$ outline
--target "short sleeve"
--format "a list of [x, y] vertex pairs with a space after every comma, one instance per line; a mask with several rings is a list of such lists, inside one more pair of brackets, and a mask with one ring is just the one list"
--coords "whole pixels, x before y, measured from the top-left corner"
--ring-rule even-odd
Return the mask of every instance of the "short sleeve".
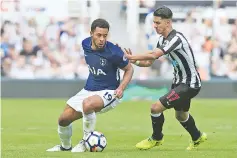
[[165, 53], [163, 54], [167, 54], [175, 50], [180, 49], [182, 45], [182, 41], [181, 40], [178, 36], [175, 36], [169, 40], [165, 40], [163, 44], [159, 47], [157, 48], [159, 48]]
[[157, 48], [158, 48], [162, 45], [159, 43], [163, 43], [163, 39], [165, 39], [161, 36], [159, 36], [158, 41], [156, 47]]
[[124, 53], [121, 49], [122, 48], [118, 47], [114, 50], [113, 54], [113, 58], [112, 56], [113, 59], [112, 59], [114, 62], [118, 67], [122, 69], [123, 68], [128, 65], [129, 61], [126, 57]]

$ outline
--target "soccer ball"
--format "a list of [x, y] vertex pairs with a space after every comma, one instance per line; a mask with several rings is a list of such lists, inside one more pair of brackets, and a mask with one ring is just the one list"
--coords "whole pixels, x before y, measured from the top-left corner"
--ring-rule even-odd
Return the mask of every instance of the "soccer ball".
[[105, 136], [101, 133], [97, 131], [94, 131], [90, 133], [87, 137], [85, 141], [85, 144], [87, 151], [94, 152], [102, 152], [105, 148], [107, 144], [107, 142]]

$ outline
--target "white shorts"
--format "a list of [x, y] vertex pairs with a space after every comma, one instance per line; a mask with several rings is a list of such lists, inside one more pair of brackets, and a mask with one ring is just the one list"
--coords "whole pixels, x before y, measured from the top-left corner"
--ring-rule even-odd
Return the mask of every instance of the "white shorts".
[[71, 97], [67, 102], [68, 105], [77, 111], [83, 113], [83, 108], [82, 106], [83, 100], [91, 96], [95, 95], [99, 95], [102, 99], [104, 103], [104, 108], [99, 112], [97, 113], [103, 113], [108, 111], [114, 108], [120, 103], [120, 99], [116, 98], [114, 94], [114, 91], [116, 90], [110, 90], [92, 91], [88, 91], [84, 89], [80, 90], [75, 96]]

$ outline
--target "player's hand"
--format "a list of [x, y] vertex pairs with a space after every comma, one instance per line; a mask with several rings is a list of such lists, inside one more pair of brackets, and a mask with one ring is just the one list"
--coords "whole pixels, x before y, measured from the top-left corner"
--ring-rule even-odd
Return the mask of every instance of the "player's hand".
[[[126, 48], [124, 48], [126, 57], [129, 59], [127, 56], [132, 56], [132, 52], [129, 47], [128, 51]], [[134, 64], [136, 61], [137, 60], [129, 60], [130, 62]]]
[[[132, 63], [135, 63], [137, 61], [135, 60], [128, 60]], [[121, 48], [117, 42], [115, 45]], [[130, 53], [129, 51], [130, 55], [132, 55], [132, 53], [130, 49], [129, 48]], [[124, 51], [125, 56], [127, 57], [127, 53]]]
[[137, 62], [135, 60], [131, 60], [132, 54], [132, 52], [129, 47], [129, 49], [124, 48], [124, 53], [127, 58], [133, 63]]
[[119, 47], [120, 48], [121, 48], [119, 44], [118, 43], [114, 44]]
[[114, 92], [116, 97], [120, 99], [123, 97], [123, 89], [119, 87], [114, 91], [116, 92]]

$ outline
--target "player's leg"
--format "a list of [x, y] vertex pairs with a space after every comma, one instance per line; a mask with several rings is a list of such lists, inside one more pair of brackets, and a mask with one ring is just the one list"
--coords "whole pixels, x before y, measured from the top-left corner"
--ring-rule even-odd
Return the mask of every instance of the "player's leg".
[[57, 145], [52, 148], [51, 148], [46, 151], [68, 151], [72, 149], [71, 139], [72, 133], [72, 127], [71, 123], [76, 120], [82, 118], [82, 113], [77, 111], [68, 105], [67, 104], [63, 112], [60, 116], [58, 120], [58, 133], [61, 141], [61, 145]]
[[151, 116], [153, 132], [152, 137], [142, 141], [137, 144], [136, 147], [140, 149], [149, 149], [155, 146], [161, 145], [163, 142], [163, 136], [162, 129], [164, 121], [164, 118], [163, 111], [167, 109], [173, 108], [177, 103], [181, 99], [179, 95], [179, 89], [174, 85], [172, 85], [172, 89], [166, 94], [159, 99], [159, 101], [151, 106]]
[[100, 100], [102, 100], [99, 96], [95, 95], [90, 96], [91, 94], [89, 96], [84, 99], [83, 99], [82, 103], [83, 119], [83, 136], [82, 140], [80, 140], [78, 144], [70, 151], [73, 152], [84, 152], [86, 151], [85, 142], [86, 138], [88, 135], [90, 133], [95, 130], [96, 120], [96, 116], [95, 112], [99, 111], [102, 106], [103, 108], [103, 101]]
[[93, 95], [83, 100], [83, 123], [84, 135], [83, 139], [85, 139], [89, 133], [95, 130], [96, 118], [96, 114], [94, 113], [103, 113], [108, 111], [116, 106], [119, 102], [119, 100], [115, 97], [114, 92], [114, 90], [103, 90], [101, 91], [93, 92]]
[[58, 123], [58, 132], [62, 145], [63, 148], [67, 149], [71, 147], [71, 143], [72, 129], [72, 125], [71, 123], [76, 120], [82, 118], [82, 112], [78, 112], [73, 109], [73, 108], [68, 105], [67, 105], [63, 112], [59, 118]]
[[194, 89], [187, 86], [189, 85], [181, 85], [176, 88], [176, 90], [177, 92], [180, 97], [179, 101], [178, 99], [174, 107], [175, 111], [176, 109], [175, 114], [176, 118], [180, 123], [187, 131], [191, 135], [192, 139], [192, 144], [195, 146], [190, 146], [186, 149], [191, 150], [192, 147], [197, 146], [202, 142], [206, 140], [206, 135], [205, 133], [201, 133], [199, 129], [196, 126], [195, 121], [191, 114], [188, 112], [190, 108], [191, 98], [192, 98], [197, 95], [200, 90], [201, 89]]
[[114, 94], [114, 91], [112, 90], [106, 90], [102, 91], [92, 92], [92, 95], [91, 95], [83, 100], [82, 104], [83, 114], [83, 128], [84, 134], [83, 138], [79, 143], [79, 144], [75, 146], [72, 150], [72, 152], [84, 152], [85, 150], [85, 146], [84, 144], [85, 140], [89, 133], [93, 132], [95, 130], [96, 122], [96, 113], [101, 111], [105, 112], [104, 110], [108, 107], [117, 103], [117, 100], [113, 94]]
[[96, 120], [96, 112], [100, 111], [103, 107], [104, 105], [103, 101], [101, 97], [97, 95], [94, 95], [89, 97], [84, 100], [83, 101], [83, 126], [84, 134], [83, 139], [85, 140], [89, 133], [93, 132], [95, 130]]
[[197, 148], [200, 144], [206, 140], [207, 140], [207, 136], [206, 133], [203, 132], [203, 133], [198, 129], [195, 123], [195, 121], [191, 114], [187, 111], [177, 111], [176, 109], [175, 114], [176, 118], [180, 123], [187, 131], [191, 135], [192, 139], [192, 141], [188, 147], [187, 146], [187, 150], [191, 150]]
[[167, 109], [173, 108], [176, 102], [179, 98], [179, 97], [176, 92], [175, 87], [175, 85], [172, 85], [171, 88], [172, 88], [168, 93], [161, 97], [157, 103], [152, 105], [151, 108], [151, 116], [153, 131], [152, 138], [156, 140], [162, 140], [163, 136], [162, 129], [164, 121], [164, 117], [163, 112], [164, 111]]
[[[63, 112], [60, 116], [58, 120], [58, 133], [60, 138], [62, 142], [62, 145], [58, 145], [59, 149], [63, 149], [61, 146], [63, 147], [63, 145], [65, 150], [66, 149], [68, 148], [71, 141], [70, 139], [72, 134], [72, 128], [71, 123], [75, 120], [82, 118], [83, 114], [82, 116], [83, 111], [82, 106], [83, 99], [84, 99], [89, 96], [90, 96], [90, 92], [87, 91], [83, 89], [82, 90], [72, 97], [67, 101], [67, 105]], [[53, 148], [52, 148], [47, 151], [55, 151], [57, 147], [55, 146], [54, 150]], [[59, 150], [57, 151], [61, 151], [63, 150]]]
[[140, 142], [136, 144], [136, 148], [143, 150], [149, 149], [154, 147], [156, 146], [160, 146], [164, 142], [163, 138], [163, 134], [162, 131], [163, 125], [165, 120], [163, 112], [164, 110], [165, 112], [166, 108], [161, 102], [162, 101], [157, 101], [157, 102], [151, 105], [151, 116], [152, 126], [153, 132], [151, 137]]
[[175, 116], [176, 118], [180, 123], [187, 131], [191, 136], [192, 138], [192, 140], [197, 140], [201, 135], [201, 133], [196, 126], [195, 122], [192, 116], [193, 115], [190, 115], [188, 111], [190, 106], [190, 100], [186, 100], [188, 101], [183, 101], [183, 104], [186, 106], [175, 107]]
[[162, 130], [164, 122], [164, 116], [163, 111], [166, 110], [166, 109], [160, 101], [156, 102], [156, 103], [151, 105], [151, 118], [153, 131], [152, 138], [155, 140], [162, 140], [163, 136]]
[[162, 140], [163, 138], [162, 127], [163, 129], [164, 118], [163, 111], [165, 111], [167, 109], [173, 108], [178, 100], [180, 99], [177, 93], [175, 87], [176, 89], [175, 85], [172, 85], [171, 88], [172, 88], [168, 93], [161, 97], [157, 103], [152, 105], [151, 110], [151, 116], [153, 131], [152, 138], [156, 140]]

